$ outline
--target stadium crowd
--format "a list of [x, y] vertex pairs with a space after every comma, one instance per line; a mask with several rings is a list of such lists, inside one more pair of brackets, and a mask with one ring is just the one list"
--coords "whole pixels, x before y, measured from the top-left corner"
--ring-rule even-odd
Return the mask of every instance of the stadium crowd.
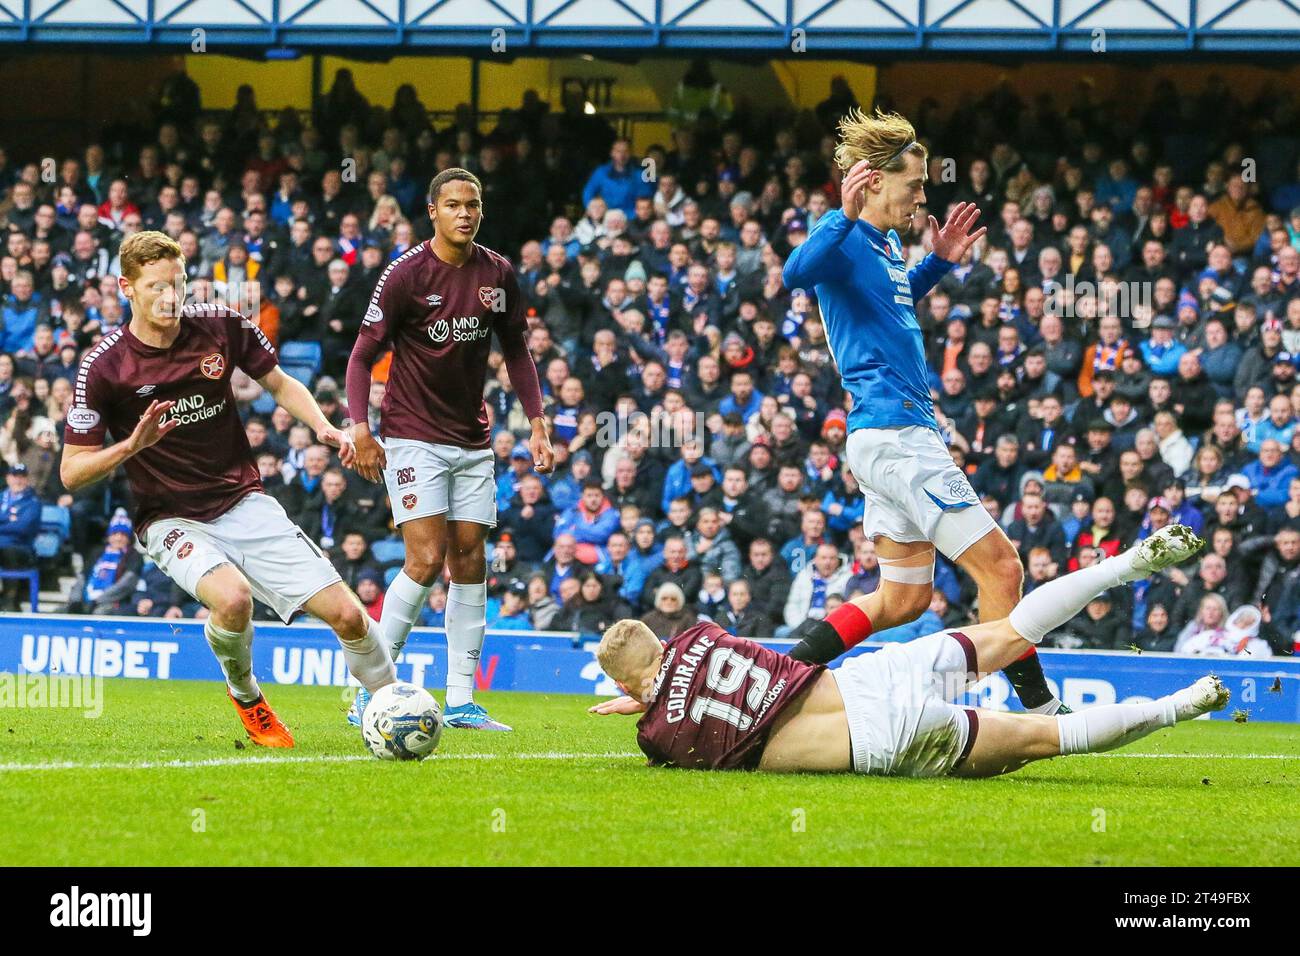
[[[573, 629], [587, 636], [632, 613], [666, 637], [705, 615], [744, 637], [776, 635], [878, 585], [878, 560], [860, 528], [864, 505], [844, 458], [846, 406], [812, 292], [782, 287], [782, 262], [839, 200], [834, 125], [857, 100], [841, 78], [817, 109], [794, 114], [755, 109], [695, 64], [676, 91], [672, 140], [637, 157], [607, 120], [570, 95], [554, 110], [531, 90], [485, 134], [466, 108], [437, 130], [410, 85], [387, 108], [369, 103], [342, 69], [307, 121], [292, 109], [268, 121], [245, 86], [231, 110], [202, 110], [199, 89], [181, 72], [162, 85], [149, 127], [115, 125], [43, 179], [41, 157], [0, 157], [0, 452], [8, 466], [0, 560], [10, 570], [34, 566], [42, 504], [69, 509], [75, 572], [69, 611], [177, 617], [200, 609], [134, 548], [124, 481], [69, 494], [58, 482], [61, 436], [81, 355], [130, 316], [116, 290], [116, 248], [138, 229], [162, 229], [181, 243], [193, 298], [237, 300], [276, 344], [315, 343], [310, 379], [323, 409], [341, 426], [341, 377], [370, 295], [387, 264], [430, 235], [424, 185], [440, 169], [465, 166], [483, 181], [485, 213], [478, 241], [515, 261], [558, 458], [554, 475], [538, 476], [522, 441], [529, 428], [499, 360], [485, 391], [497, 464], [499, 524], [490, 541], [489, 628]], [[1081, 86], [1060, 103], [1047, 94], [1026, 103], [1005, 83], [945, 111], [927, 100], [909, 113], [931, 156], [927, 203], [902, 241], [915, 261], [924, 256], [926, 215], [963, 200], [979, 204], [989, 235], [918, 307], [942, 430], [953, 454], [1023, 557], [1027, 591], [1067, 570], [1119, 551], [1171, 521], [1189, 524], [1211, 543], [1199, 560], [1099, 598], [1046, 642], [1057, 646], [1291, 654], [1300, 621], [1300, 128], [1291, 94], [1268, 89], [1246, 104], [1214, 75], [1196, 92], [1163, 83], [1133, 116]], [[243, 376], [234, 383], [264, 486], [324, 549], [377, 618], [387, 572], [400, 564], [385, 491], [348, 471], [283, 409], [265, 406], [259, 385]], [[901, 640], [974, 618], [975, 587], [941, 557], [931, 607], [916, 623], [875, 636]], [[441, 624], [446, 592], [435, 586], [422, 624]], [[378, 364], [370, 401], [373, 420], [382, 402], [386, 362]]]

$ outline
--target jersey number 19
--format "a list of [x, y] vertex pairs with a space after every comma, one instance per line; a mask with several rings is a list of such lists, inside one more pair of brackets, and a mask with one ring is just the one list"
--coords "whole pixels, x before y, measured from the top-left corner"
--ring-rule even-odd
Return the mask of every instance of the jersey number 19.
[[[731, 696], [736, 694], [748, 678], [750, 685], [745, 695], [745, 703], [751, 712], [756, 711], [761, 705], [771, 682], [771, 672], [728, 648], [716, 648], [710, 655], [705, 683], [707, 688], [722, 695]], [[697, 725], [706, 716], [720, 719], [736, 727], [742, 732], [748, 730], [754, 721], [752, 716], [734, 705], [713, 697], [697, 696], [691, 706], [690, 717]]]

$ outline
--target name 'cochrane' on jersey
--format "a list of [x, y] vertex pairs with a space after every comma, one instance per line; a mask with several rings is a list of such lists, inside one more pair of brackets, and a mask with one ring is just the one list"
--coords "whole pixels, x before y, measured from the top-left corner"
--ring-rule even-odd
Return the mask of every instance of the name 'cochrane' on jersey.
[[800, 662], [755, 643], [734, 637], [713, 622], [704, 622], [688, 629], [666, 644], [662, 666], [654, 684], [654, 698], [638, 723], [638, 743], [652, 765], [669, 765], [694, 769], [753, 769], [759, 762], [770, 731], [777, 717], [825, 668]]

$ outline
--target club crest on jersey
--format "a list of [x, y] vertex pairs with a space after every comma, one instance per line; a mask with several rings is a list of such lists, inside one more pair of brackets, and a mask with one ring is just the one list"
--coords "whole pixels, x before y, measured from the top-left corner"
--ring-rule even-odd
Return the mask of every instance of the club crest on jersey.
[[418, 499], [416, 494], [405, 494], [402, 499], [402, 504], [406, 510], [412, 510], [416, 506]]
[[504, 311], [504, 289], [499, 287], [480, 287], [478, 291], [479, 297], [485, 307], [495, 312], [500, 312]]
[[177, 560], [183, 560], [188, 558], [193, 551], [194, 546], [192, 542], [187, 541], [177, 550]]
[[202, 374], [206, 377], [213, 380], [219, 380], [224, 372], [225, 368], [225, 358], [219, 353], [212, 353], [201, 360], [199, 364], [199, 368]]

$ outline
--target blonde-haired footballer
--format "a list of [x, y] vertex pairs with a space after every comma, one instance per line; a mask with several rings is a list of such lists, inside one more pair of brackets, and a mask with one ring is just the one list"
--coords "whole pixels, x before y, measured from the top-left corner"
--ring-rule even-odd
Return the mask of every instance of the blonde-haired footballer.
[[1205, 544], [1182, 525], [1163, 528], [1129, 551], [1036, 588], [1004, 620], [942, 632], [849, 659], [837, 670], [800, 662], [751, 641], [731, 636], [714, 623], [700, 623], [663, 645], [640, 620], [620, 620], [604, 634], [598, 650], [599, 664], [627, 695], [590, 708], [596, 714], [644, 713], [638, 723], [638, 743], [651, 764], [700, 769], [754, 769], [776, 772], [838, 772], [906, 776], [989, 776], [1012, 772], [1033, 761], [1061, 755], [1099, 752], [1128, 744], [1156, 730], [1225, 707], [1230, 694], [1212, 675], [1156, 701], [1093, 706], [1078, 713], [1054, 715], [1014, 714], [965, 708], [949, 702], [984, 671], [1004, 667], [1078, 612], [1100, 592], [1186, 560]]
[[130, 322], [107, 335], [82, 358], [67, 419], [60, 478], [70, 492], [111, 476], [119, 465], [124, 466], [131, 488], [137, 537], [159, 569], [210, 610], [203, 632], [226, 677], [228, 695], [253, 743], [270, 747], [293, 747], [293, 736], [266, 702], [251, 667], [253, 597], [267, 604], [286, 622], [302, 608], [331, 627], [339, 639], [350, 673], [370, 692], [395, 681], [395, 668], [378, 628], [319, 548], [291, 521], [277, 500], [265, 494], [237, 408], [230, 381], [236, 366], [258, 381], [286, 410], [312, 428], [321, 441], [339, 448], [343, 440], [307, 389], [279, 368], [274, 348], [253, 322], [223, 304], [185, 303], [185, 258], [178, 244], [162, 232], [142, 230], [121, 243], [119, 288], [131, 308]]
[[[928, 152], [909, 121], [896, 113], [852, 111], [841, 122], [835, 161], [846, 172], [842, 185], [842, 208], [824, 215], [806, 240], [792, 252], [783, 270], [785, 287], [815, 291], [833, 358], [852, 401], [845, 454], [865, 499], [864, 532], [877, 543], [881, 583], [873, 594], [845, 603], [822, 620], [806, 622], [793, 635], [801, 640], [791, 655], [806, 662], [827, 663], [874, 632], [914, 620], [928, 608], [932, 594], [936, 548], [977, 582], [980, 621], [1005, 619], [1020, 597], [1023, 571], [1016, 549], [982, 506], [965, 473], [955, 465], [938, 428], [915, 304], [957, 264], [986, 230], [973, 228], [980, 211], [972, 203], [959, 203], [949, 211], [943, 226], [929, 216], [932, 252], [908, 271], [896, 229], [905, 229], [924, 200]], [[1001, 664], [1026, 709], [1050, 715], [1062, 707], [1048, 687], [1034, 648], [1029, 647], [1022, 658]]]

